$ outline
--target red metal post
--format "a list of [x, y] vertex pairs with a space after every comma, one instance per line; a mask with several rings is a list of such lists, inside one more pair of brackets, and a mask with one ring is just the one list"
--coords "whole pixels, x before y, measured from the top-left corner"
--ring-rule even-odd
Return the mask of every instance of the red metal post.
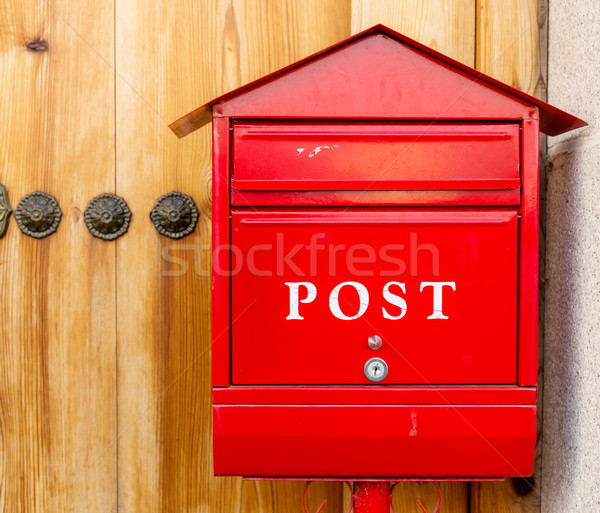
[[390, 513], [390, 482], [372, 481], [374, 482], [356, 482], [354, 494], [354, 513]]

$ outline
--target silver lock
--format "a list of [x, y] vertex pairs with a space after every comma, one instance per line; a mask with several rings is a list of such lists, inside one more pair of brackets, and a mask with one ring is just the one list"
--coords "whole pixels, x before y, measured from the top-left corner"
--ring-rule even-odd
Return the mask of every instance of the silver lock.
[[373, 350], [377, 350], [381, 348], [382, 346], [382, 340], [380, 336], [376, 335], [373, 335], [368, 338], [368, 344], [369, 348]]
[[371, 381], [376, 382], [382, 381], [387, 375], [388, 371], [388, 367], [385, 361], [380, 358], [372, 358], [366, 362], [364, 369], [365, 376]]

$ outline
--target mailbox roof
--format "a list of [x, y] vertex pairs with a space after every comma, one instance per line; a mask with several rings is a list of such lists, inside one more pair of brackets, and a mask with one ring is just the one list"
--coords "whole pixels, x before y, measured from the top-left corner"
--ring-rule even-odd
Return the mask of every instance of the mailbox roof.
[[[491, 103], [504, 106], [507, 117], [514, 117], [515, 109], [509, 108], [514, 104], [537, 106], [539, 110], [540, 130], [545, 133], [554, 136], [588, 124], [584, 121], [541, 100], [480, 72], [382, 25], [377, 25], [308, 57], [216, 98], [196, 109], [172, 123], [170, 127], [178, 137], [183, 137], [211, 121], [214, 107], [224, 109], [236, 97], [264, 89], [266, 94], [259, 101], [261, 108], [269, 111], [269, 102], [289, 86], [290, 82], [286, 82], [273, 90], [266, 91], [267, 85], [285, 76], [294, 78], [294, 72], [308, 64], [362, 39], [367, 39], [378, 33], [421, 53], [422, 61], [436, 61], [445, 77], [450, 77], [452, 72], [447, 69], [455, 68], [455, 75], [461, 79], [442, 84], [437, 84], [430, 65], [417, 72], [430, 73], [415, 85], [408, 107], [418, 94], [425, 97], [422, 103], [445, 114], [439, 117], [434, 109], [430, 115], [439, 119], [448, 119], [455, 112], [469, 119], [468, 111], [477, 111], [480, 118]], [[348, 84], [348, 77], [320, 76], [323, 71], [320, 67], [311, 75], [304, 77], [305, 82], [293, 91], [290, 98], [283, 97], [281, 104], [293, 105], [284, 113], [272, 112], [279, 117], [294, 116], [305, 117], [294, 111], [292, 98], [296, 97], [309, 87], [313, 88], [312, 94], [325, 101], [331, 97], [319, 90], [319, 85], [328, 81], [339, 87], [334, 81], [341, 81], [342, 85]], [[335, 89], [343, 106], [348, 108], [348, 118], [363, 117], [352, 107], [361, 102], [356, 94], [365, 96], [364, 90], [351, 92], [347, 99], [343, 100], [343, 91]], [[452, 91], [452, 83], [457, 94], [440, 100], [448, 102], [445, 108], [436, 105], [431, 91], [426, 91], [426, 87]], [[393, 105], [397, 105], [401, 92], [392, 90], [388, 86], [387, 91], [371, 92], [370, 97], [376, 102], [388, 95]], [[355, 76], [369, 75], [356, 62], [344, 61], [340, 64], [346, 70], [351, 70]], [[378, 47], [372, 43], [367, 51], [378, 52], [368, 55], [378, 59], [386, 58], [380, 54], [390, 48], [384, 42]], [[248, 116], [249, 111], [235, 111], [239, 107], [236, 103], [222, 115]], [[313, 112], [308, 112], [309, 99], [304, 104], [299, 103], [310, 117], [319, 117]], [[326, 104], [315, 106], [324, 117], [328, 117]], [[385, 68], [385, 61], [377, 63], [381, 68]], [[402, 117], [393, 112], [391, 117]], [[414, 61], [415, 57], [411, 53], [410, 58]]]

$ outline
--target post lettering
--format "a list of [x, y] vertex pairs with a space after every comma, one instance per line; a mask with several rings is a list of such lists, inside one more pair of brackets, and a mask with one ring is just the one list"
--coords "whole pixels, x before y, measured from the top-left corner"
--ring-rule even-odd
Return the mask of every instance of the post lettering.
[[442, 290], [444, 286], [450, 286], [454, 292], [456, 289], [455, 282], [422, 282], [420, 286], [420, 292], [422, 292], [424, 288], [429, 286], [433, 287], [433, 311], [432, 315], [428, 316], [427, 319], [448, 319], [448, 317], [443, 314], [442, 299]]
[[[369, 304], [369, 296], [368, 291], [365, 286], [360, 283], [350, 281], [341, 283], [334, 288], [331, 293], [329, 299], [329, 308], [333, 315], [339, 319], [344, 320], [352, 320], [361, 317], [367, 309]], [[341, 311], [339, 303], [339, 296], [340, 290], [345, 286], [351, 286], [355, 288], [358, 293], [360, 305], [358, 313], [353, 316], [347, 316]]]
[[383, 306], [382, 309], [383, 317], [387, 319], [396, 320], [401, 319], [406, 314], [407, 308], [407, 304], [405, 300], [399, 296], [389, 291], [390, 286], [395, 285], [399, 286], [403, 293], [406, 293], [405, 284], [398, 282], [392, 281], [385, 284], [383, 291], [383, 298], [391, 304], [400, 308], [400, 314], [396, 316], [390, 315]]
[[[286, 319], [291, 320], [303, 320], [304, 318], [299, 315], [299, 303], [311, 303], [316, 298], [317, 292], [315, 285], [309, 282], [286, 282], [285, 284], [290, 288], [290, 298], [289, 300], [290, 312]], [[299, 299], [299, 289], [301, 286], [306, 288], [307, 293], [305, 299]]]

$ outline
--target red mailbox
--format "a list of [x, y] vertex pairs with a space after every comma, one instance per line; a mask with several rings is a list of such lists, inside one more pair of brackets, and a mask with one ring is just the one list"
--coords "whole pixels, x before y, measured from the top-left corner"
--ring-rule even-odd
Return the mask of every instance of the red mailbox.
[[398, 478], [477, 478], [531, 475], [536, 435], [539, 129], [552, 136], [585, 125], [583, 121], [380, 25], [215, 100], [175, 122], [171, 127], [180, 137], [213, 120], [213, 346], [214, 462], [216, 474], [261, 477]]

